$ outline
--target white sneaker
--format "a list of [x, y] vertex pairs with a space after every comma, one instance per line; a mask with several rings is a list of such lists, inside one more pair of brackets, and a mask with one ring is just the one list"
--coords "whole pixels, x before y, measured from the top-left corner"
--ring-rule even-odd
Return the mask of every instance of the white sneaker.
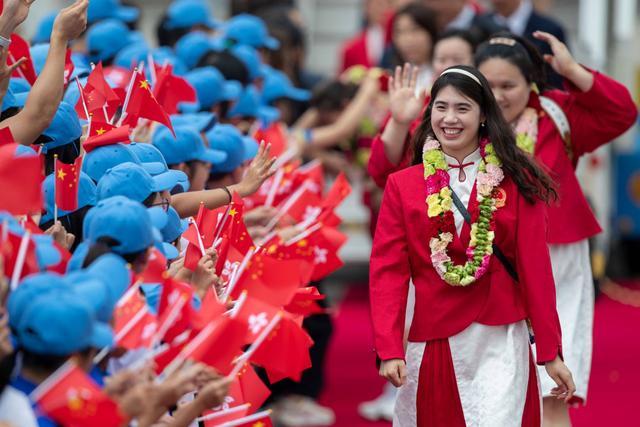
[[335, 414], [330, 408], [319, 405], [312, 399], [307, 397], [291, 395], [284, 398], [278, 401], [274, 408], [273, 416], [276, 421], [286, 427], [301, 427], [312, 426], [316, 427], [329, 426], [333, 425], [335, 421]]
[[371, 421], [383, 420], [392, 421], [393, 417], [396, 398], [397, 393], [397, 389], [390, 384], [386, 384], [382, 394], [374, 400], [361, 403], [358, 407], [359, 414], [364, 418]]

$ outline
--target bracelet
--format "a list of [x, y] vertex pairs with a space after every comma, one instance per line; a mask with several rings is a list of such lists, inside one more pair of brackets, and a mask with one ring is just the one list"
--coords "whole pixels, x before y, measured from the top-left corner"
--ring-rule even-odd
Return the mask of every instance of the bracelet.
[[232, 201], [232, 196], [230, 190], [225, 186], [221, 187], [221, 189], [223, 189], [227, 194], [229, 198], [229, 203], [233, 202]]
[[7, 48], [8, 48], [11, 42], [11, 40], [4, 37], [0, 35], [0, 47]]

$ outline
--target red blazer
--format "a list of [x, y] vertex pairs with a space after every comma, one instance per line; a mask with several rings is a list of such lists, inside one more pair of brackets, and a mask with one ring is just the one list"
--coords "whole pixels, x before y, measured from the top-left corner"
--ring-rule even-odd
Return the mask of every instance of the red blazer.
[[[510, 324], [526, 318], [531, 320], [536, 339], [537, 362], [541, 364], [554, 359], [561, 351], [561, 336], [555, 301], [555, 289], [546, 237], [546, 209], [542, 202], [531, 204], [525, 201], [512, 181], [506, 177], [500, 186], [506, 191], [506, 204], [495, 212], [495, 242], [517, 270], [520, 281], [516, 284], [497, 257], [491, 258], [488, 272], [472, 285], [465, 287], [454, 287], [447, 284], [439, 277], [430, 260], [429, 228], [425, 202], [426, 196], [422, 165], [416, 165], [391, 175], [386, 185], [374, 240], [370, 263], [370, 299], [376, 350], [381, 359], [404, 358], [403, 335], [409, 278], [412, 278], [416, 291], [415, 311], [409, 335], [409, 341], [418, 342], [450, 337], [460, 332], [474, 322], [490, 325]], [[470, 238], [470, 228], [465, 222], [460, 238], [456, 236], [449, 247], [449, 256], [457, 263], [463, 263]], [[468, 208], [474, 222], [478, 218], [478, 207], [474, 186]]]
[[370, 61], [366, 44], [366, 31], [363, 31], [351, 39], [346, 41], [342, 48], [342, 59], [340, 73], [341, 73], [352, 66], [357, 65], [364, 65], [367, 69], [375, 66], [378, 64], [374, 64]]
[[[549, 244], [563, 244], [575, 242], [591, 237], [599, 233], [601, 229], [586, 200], [575, 174], [575, 170], [579, 157], [594, 150], [621, 135], [634, 124], [637, 116], [637, 109], [629, 92], [625, 86], [598, 72], [594, 72], [594, 84], [588, 92], [581, 92], [572, 85], [567, 83], [567, 91], [549, 90], [543, 94], [553, 100], [565, 111], [571, 130], [571, 139], [574, 156], [572, 162], [565, 152], [564, 143], [553, 121], [541, 109], [537, 97], [531, 96], [530, 105], [539, 111], [538, 136], [535, 149], [535, 157], [548, 168], [559, 188], [559, 202], [549, 207]], [[379, 133], [372, 142], [371, 153], [368, 166], [369, 173], [377, 184], [383, 188], [389, 174], [406, 167], [410, 161], [411, 152], [397, 165], [390, 163], [385, 154], [383, 143]], [[412, 126], [412, 132], [419, 124], [421, 117]], [[406, 150], [411, 151], [409, 144], [405, 141]]]

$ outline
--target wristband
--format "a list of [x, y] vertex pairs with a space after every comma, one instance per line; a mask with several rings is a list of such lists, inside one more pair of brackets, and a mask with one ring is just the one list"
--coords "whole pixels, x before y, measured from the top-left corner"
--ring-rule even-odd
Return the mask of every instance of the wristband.
[[11, 40], [6, 38], [2, 36], [0, 36], [0, 47], [7, 48], [8, 48], [11, 42]]
[[223, 189], [227, 194], [229, 198], [229, 203], [233, 202], [232, 201], [232, 196], [229, 190], [226, 186], [224, 186], [220, 188]]

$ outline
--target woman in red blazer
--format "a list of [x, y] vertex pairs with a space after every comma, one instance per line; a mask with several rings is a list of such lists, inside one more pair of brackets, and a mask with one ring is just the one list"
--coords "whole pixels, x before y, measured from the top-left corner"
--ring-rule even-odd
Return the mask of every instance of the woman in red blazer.
[[[560, 326], [555, 308], [555, 290], [546, 240], [546, 202], [555, 196], [553, 181], [515, 144], [515, 135], [503, 118], [487, 81], [478, 71], [470, 67], [459, 66], [446, 69], [433, 85], [432, 98], [414, 138], [414, 165], [391, 175], [386, 186], [373, 244], [370, 273], [370, 298], [376, 350], [381, 361], [380, 374], [399, 387], [395, 416], [396, 425], [440, 426], [489, 425], [511, 425], [514, 419], [522, 419], [522, 425], [539, 425], [539, 396], [525, 319], [529, 318], [536, 340], [537, 363], [543, 365], [557, 384], [553, 394], [567, 401], [575, 391], [571, 374], [562, 361]], [[402, 345], [408, 283], [411, 278], [416, 288], [415, 307], [406, 353]]]
[[[621, 84], [599, 73], [586, 69], [575, 61], [564, 44], [551, 34], [537, 31], [533, 36], [549, 44], [553, 55], [546, 55], [546, 60], [557, 73], [565, 78], [566, 91], [545, 90], [544, 62], [534, 46], [525, 40], [507, 33], [496, 36], [478, 47], [475, 58], [477, 67], [490, 83], [497, 101], [505, 118], [515, 128], [518, 145], [525, 151], [533, 155], [546, 166], [559, 188], [559, 203], [551, 204], [548, 210], [549, 220], [548, 241], [556, 286], [557, 308], [563, 332], [564, 360], [573, 373], [577, 388], [575, 403], [585, 403], [591, 365], [594, 292], [589, 255], [588, 239], [599, 233], [601, 229], [588, 204], [576, 177], [575, 170], [579, 157], [612, 140], [628, 129], [636, 120], [637, 110], [628, 90]], [[570, 425], [567, 406], [548, 394], [553, 385], [547, 378], [541, 378], [544, 399], [543, 410], [545, 422], [551, 425]]]

